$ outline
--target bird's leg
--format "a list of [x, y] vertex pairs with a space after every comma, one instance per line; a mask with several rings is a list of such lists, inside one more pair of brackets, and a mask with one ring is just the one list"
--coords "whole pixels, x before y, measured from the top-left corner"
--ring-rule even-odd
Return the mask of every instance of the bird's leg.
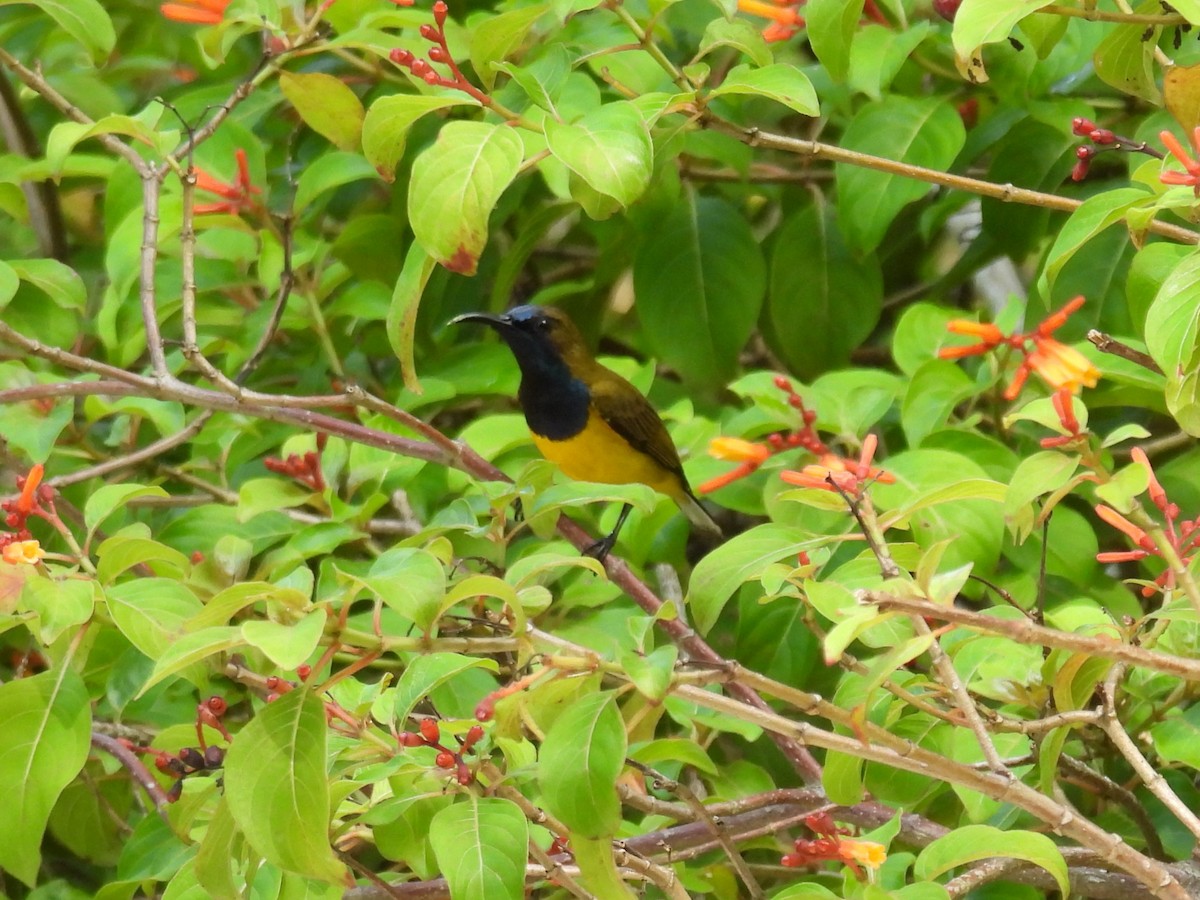
[[593, 557], [602, 563], [615, 545], [618, 534], [632, 509], [631, 503], [624, 504], [614, 528], [610, 534], [595, 542], [583, 551], [584, 555]]

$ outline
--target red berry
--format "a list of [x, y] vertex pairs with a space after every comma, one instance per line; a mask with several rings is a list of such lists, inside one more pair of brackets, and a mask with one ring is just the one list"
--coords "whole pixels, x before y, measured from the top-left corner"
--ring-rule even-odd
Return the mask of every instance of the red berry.
[[425, 742], [421, 735], [411, 732], [405, 731], [398, 734], [398, 741], [401, 746], [408, 747], [415, 747], [424, 746]]
[[1097, 125], [1089, 119], [1082, 117], [1075, 117], [1072, 121], [1072, 130], [1075, 135], [1085, 137], [1089, 136], [1091, 132], [1097, 130]]
[[956, 14], [961, 4], [961, 0], [933, 0], [933, 8], [943, 19], [953, 22]]
[[442, 751], [436, 755], [435, 762], [438, 767], [445, 769], [453, 768], [456, 764], [456, 760], [453, 754], [447, 751]]
[[421, 720], [419, 727], [421, 735], [427, 742], [437, 742], [440, 738], [440, 729], [437, 721], [431, 718], [426, 718]]

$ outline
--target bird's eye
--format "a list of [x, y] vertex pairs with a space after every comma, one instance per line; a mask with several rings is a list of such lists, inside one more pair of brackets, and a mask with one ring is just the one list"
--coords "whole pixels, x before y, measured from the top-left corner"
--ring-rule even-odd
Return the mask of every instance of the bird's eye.
[[540, 330], [547, 331], [551, 329], [552, 325], [552, 320], [546, 316], [537, 320], [537, 326]]

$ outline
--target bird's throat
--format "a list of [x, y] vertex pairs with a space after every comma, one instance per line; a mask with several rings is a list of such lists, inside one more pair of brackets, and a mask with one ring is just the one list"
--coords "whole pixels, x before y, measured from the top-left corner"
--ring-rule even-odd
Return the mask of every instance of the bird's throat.
[[545, 377], [541, 373], [524, 371], [519, 393], [519, 398], [529, 428], [536, 435], [555, 441], [565, 440], [579, 434], [587, 424], [590, 402], [590, 395], [585, 383], [571, 376]]

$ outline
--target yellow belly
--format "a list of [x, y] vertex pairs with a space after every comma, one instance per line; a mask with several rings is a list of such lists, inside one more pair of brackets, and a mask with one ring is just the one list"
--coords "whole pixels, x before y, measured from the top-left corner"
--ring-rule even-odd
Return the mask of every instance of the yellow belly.
[[636, 450], [601, 418], [593, 413], [584, 429], [579, 434], [564, 440], [552, 440], [532, 433], [533, 441], [544, 457], [553, 462], [568, 476], [577, 480], [613, 484], [638, 483], [645, 484], [673, 498], [677, 498], [683, 494], [680, 480], [676, 474], [666, 469], [646, 454]]

